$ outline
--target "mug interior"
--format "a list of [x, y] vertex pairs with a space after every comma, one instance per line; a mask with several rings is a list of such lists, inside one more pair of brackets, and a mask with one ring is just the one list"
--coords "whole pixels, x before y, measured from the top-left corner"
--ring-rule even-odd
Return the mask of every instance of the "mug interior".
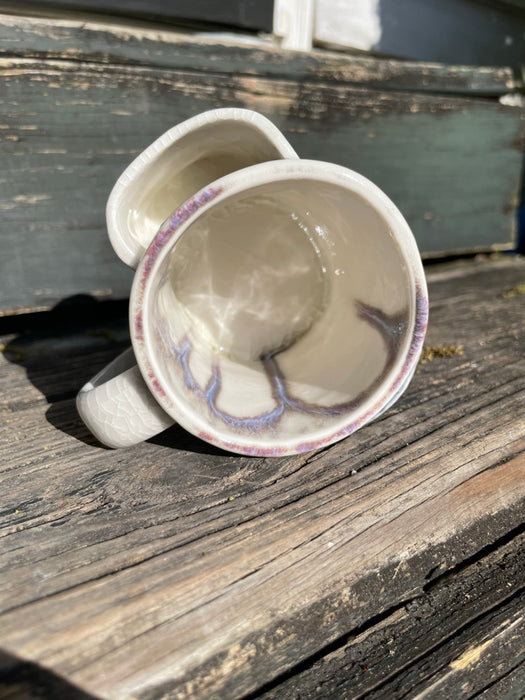
[[249, 121], [233, 119], [229, 120], [214, 120], [193, 129], [173, 142], [148, 163], [140, 176], [130, 182], [123, 195], [116, 212], [115, 229], [125, 231], [132, 242], [137, 242], [143, 252], [153, 239], [161, 224], [173, 210], [206, 185], [227, 174], [254, 164], [277, 159], [283, 156], [277, 145], [256, 125]]
[[147, 284], [140, 320], [149, 358], [151, 386], [159, 388], [159, 399], [181, 424], [210, 441], [244, 453], [271, 454], [303, 451], [351, 432], [365, 416], [374, 417], [387, 402], [408, 356], [415, 325], [416, 303], [414, 275], [390, 217], [358, 186], [353, 192], [349, 187], [311, 175], [256, 184], [211, 203], [169, 242]]

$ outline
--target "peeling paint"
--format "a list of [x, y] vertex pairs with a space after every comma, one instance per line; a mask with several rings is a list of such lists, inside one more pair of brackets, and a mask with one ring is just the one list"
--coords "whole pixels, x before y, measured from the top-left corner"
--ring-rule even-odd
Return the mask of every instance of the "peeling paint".
[[38, 202], [51, 199], [51, 195], [47, 194], [26, 194], [22, 195], [18, 195], [13, 198], [13, 202], [14, 201], [18, 203], [33, 204], [39, 203]]
[[80, 81], [75, 81], [71, 83], [71, 87], [78, 88], [85, 91], [89, 89], [92, 85], [87, 81], [82, 82]]
[[469, 666], [479, 661], [480, 658], [484, 651], [494, 642], [490, 639], [480, 645], [479, 646], [467, 649], [460, 657], [449, 664], [454, 670], [464, 670]]
[[67, 149], [54, 149], [48, 148], [50, 149], [40, 149], [36, 150], [36, 153], [41, 154], [65, 154], [67, 153]]

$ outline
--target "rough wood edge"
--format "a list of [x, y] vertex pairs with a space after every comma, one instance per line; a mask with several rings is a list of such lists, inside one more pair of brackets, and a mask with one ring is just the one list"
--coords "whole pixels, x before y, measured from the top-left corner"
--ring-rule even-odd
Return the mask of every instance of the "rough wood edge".
[[[449, 650], [454, 652], [450, 658], [457, 657], [467, 648], [468, 642], [462, 641], [462, 637], [469, 639], [477, 624], [490, 617], [494, 610], [507, 605], [523, 590], [523, 575], [525, 571], [523, 556], [524, 526], [521, 526], [460, 564], [441, 572], [425, 585], [420, 595], [374, 619], [312, 659], [303, 662], [294, 670], [243, 699], [291, 700], [295, 689], [300, 685], [302, 699], [311, 700], [317, 696], [320, 687], [325, 694], [346, 693], [365, 698], [370, 693], [382, 692], [391, 697], [386, 688], [415, 667], [426, 664], [438, 669]], [[447, 615], [444, 627], [438, 616], [449, 606], [453, 614]], [[425, 628], [429, 629], [428, 640], [425, 634]], [[495, 668], [494, 681], [498, 678]]]
[[[264, 631], [264, 648], [278, 648], [282, 640], [282, 630], [286, 628], [287, 638], [295, 641], [295, 658], [309, 659], [323, 653], [324, 649], [338, 643], [340, 636], [327, 636], [317, 649], [306, 639], [315, 640], [315, 632], [326, 627], [328, 611], [335, 615], [342, 615], [348, 602], [346, 596], [350, 596], [358, 613], [352, 616], [353, 625], [345, 630], [343, 637], [348, 637], [365, 630], [371, 621], [365, 601], [369, 601], [394, 579], [400, 562], [390, 562], [374, 574], [360, 580], [358, 584], [350, 589], [319, 600], [296, 618], [276, 621], [274, 626]], [[191, 674], [174, 681], [152, 683], [150, 687], [137, 690], [136, 695], [140, 700], [180, 700], [195, 696], [200, 698], [227, 697], [242, 697], [247, 700], [258, 695], [262, 691], [257, 667], [266, 653], [257, 635], [252, 635], [240, 640], [234, 656], [240, 661], [246, 653], [250, 661], [251, 669], [244, 668], [244, 664], [232, 664], [231, 677], [223, 672], [233, 660], [223, 654], [209, 658], [200, 666], [192, 668]], [[525, 500], [520, 500], [501, 513], [488, 515], [473, 523], [467, 528], [424, 552], [416, 553], [403, 563], [413, 576], [408, 590], [399, 589], [395, 600], [386, 608], [374, 610], [373, 620], [392, 612], [395, 608], [410, 605], [423, 594], [424, 588], [434, 569], [435, 561], [446, 561], [457, 566], [474, 556], [480, 548], [480, 532], [491, 532], [493, 542], [520, 525]], [[269, 684], [278, 684], [280, 678], [294, 673], [295, 666], [289, 658], [287, 664], [282, 655], [273, 666], [274, 675]], [[464, 552], [464, 559], [450, 559], [451, 550]], [[525, 453], [516, 459], [525, 464]]]

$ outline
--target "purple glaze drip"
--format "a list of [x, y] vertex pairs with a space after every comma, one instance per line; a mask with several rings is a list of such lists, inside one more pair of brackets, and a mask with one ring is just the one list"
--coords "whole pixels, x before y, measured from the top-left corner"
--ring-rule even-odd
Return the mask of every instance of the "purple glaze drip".
[[384, 380], [394, 364], [399, 346], [407, 326], [408, 310], [394, 315], [388, 315], [380, 309], [358, 301], [356, 306], [359, 317], [367, 322], [378, 331], [386, 347], [387, 355], [384, 368], [372, 383], [351, 400], [338, 404], [326, 406], [297, 399], [290, 395], [286, 379], [279, 367], [276, 359], [280, 350], [260, 358], [269, 383], [275, 407], [268, 411], [254, 416], [240, 417], [234, 416], [220, 409], [217, 404], [222, 384], [222, 376], [218, 365], [212, 366], [212, 375], [205, 389], [200, 388], [194, 378], [189, 365], [189, 359], [193, 347], [189, 338], [185, 337], [179, 347], [172, 342], [166, 322], [162, 324], [160, 331], [164, 342], [167, 346], [170, 354], [175, 357], [182, 371], [185, 386], [198, 398], [205, 401], [213, 414], [234, 429], [255, 432], [275, 427], [287, 409], [306, 414], [324, 416], [336, 416], [352, 410], [369, 398]]
[[265, 413], [251, 417], [237, 417], [220, 410], [216, 404], [216, 400], [220, 391], [221, 385], [221, 374], [218, 366], [214, 366], [212, 378], [206, 390], [205, 397], [213, 413], [231, 427], [238, 429], [246, 429], [253, 432], [257, 432], [263, 429], [272, 427], [281, 417], [285, 409], [285, 404], [284, 400], [279, 400], [275, 408]]
[[182, 369], [186, 387], [190, 390], [196, 393], [201, 393], [199, 388], [194, 379], [189, 368], [189, 357], [192, 347], [191, 343], [188, 338], [185, 338], [180, 349], [174, 348], [174, 352]]

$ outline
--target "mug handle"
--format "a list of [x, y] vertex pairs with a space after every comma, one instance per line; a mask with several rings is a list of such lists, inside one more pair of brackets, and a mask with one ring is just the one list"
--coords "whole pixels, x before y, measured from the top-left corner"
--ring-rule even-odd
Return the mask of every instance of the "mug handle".
[[83, 421], [94, 436], [103, 444], [111, 448], [128, 447], [148, 439], [168, 428], [175, 422], [156, 402], [146, 385], [135, 360], [133, 349], [129, 348], [121, 354], [83, 386], [77, 397], [77, 409]]

